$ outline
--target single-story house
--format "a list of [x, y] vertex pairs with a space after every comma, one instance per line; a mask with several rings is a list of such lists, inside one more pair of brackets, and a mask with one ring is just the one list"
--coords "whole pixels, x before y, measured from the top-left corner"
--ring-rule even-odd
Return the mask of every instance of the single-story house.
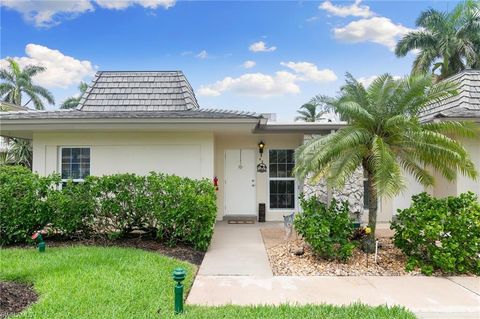
[[[194, 178], [207, 178], [218, 184], [217, 199], [217, 220], [230, 216], [257, 216], [260, 203], [266, 204], [266, 220], [282, 220], [283, 215], [299, 209], [298, 196], [301, 192], [318, 194], [327, 201], [333, 197], [350, 200], [352, 212], [358, 211], [362, 219], [366, 219], [368, 209], [364, 189], [364, 178], [361, 170], [353, 176], [343, 190], [330, 190], [322, 183], [312, 186], [292, 177], [291, 172], [295, 163], [293, 152], [310, 136], [328, 134], [346, 125], [345, 123], [276, 123], [270, 115], [236, 111], [200, 108], [192, 88], [181, 71], [104, 71], [98, 72], [82, 98], [77, 109], [63, 110], [0, 112], [0, 135], [33, 139], [33, 170], [42, 175], [58, 172], [65, 179], [81, 180], [89, 175], [102, 175], [127, 172], [141, 174], [154, 171]], [[480, 84], [480, 71], [466, 71], [457, 77], [462, 83], [460, 99], [448, 101], [448, 107], [437, 107], [424, 116], [430, 120], [446, 120], [460, 116], [450, 113], [458, 109], [475, 112], [472, 117], [478, 121]], [[424, 190], [413, 181], [406, 192], [393, 199], [383, 199], [379, 204], [378, 222], [389, 222], [396, 209], [409, 206], [411, 195]], [[460, 179], [456, 188], [440, 181], [438, 195], [455, 194], [462, 189], [470, 189], [480, 194], [479, 182]], [[476, 164], [480, 168], [479, 142], [466, 145]], [[437, 195], [437, 188], [430, 190]], [[449, 192], [441, 191], [446, 187]]]
[[[304, 134], [326, 134], [343, 126], [343, 123], [295, 123], [283, 124], [272, 122], [265, 115], [246, 112], [200, 108], [192, 88], [183, 73], [179, 71], [163, 71], [117, 72], [103, 71], [97, 73], [81, 100], [77, 109], [33, 111], [0, 112], [0, 135], [33, 139], [33, 170], [43, 176], [57, 171], [65, 179], [81, 180], [88, 175], [102, 175], [126, 172], [144, 174], [154, 171], [194, 178], [206, 178], [218, 183], [217, 199], [219, 220], [229, 215], [257, 215], [258, 203], [266, 203], [266, 220], [281, 220], [283, 215], [298, 210], [298, 196], [302, 189], [302, 183], [290, 175], [294, 165], [294, 150], [303, 143]], [[264, 146], [262, 155], [259, 144]]]

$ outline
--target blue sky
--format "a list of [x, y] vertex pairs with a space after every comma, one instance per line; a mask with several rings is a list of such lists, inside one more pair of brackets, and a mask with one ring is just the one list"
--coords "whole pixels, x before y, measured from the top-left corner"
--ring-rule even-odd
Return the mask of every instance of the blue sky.
[[414, 22], [421, 11], [431, 7], [443, 10], [451, 9], [457, 2], [451, 1], [229, 1], [119, 0], [42, 1], [32, 0], [3, 0], [1, 10], [1, 58], [14, 57], [24, 64], [37, 63], [47, 66], [49, 71], [37, 79], [38, 83], [44, 85], [54, 93], [58, 105], [67, 97], [76, 93], [79, 81], [89, 81], [96, 70], [183, 70], [195, 89], [201, 107], [208, 108], [237, 109], [260, 112], [275, 112], [282, 121], [292, 120], [298, 107], [317, 94], [334, 95], [344, 80], [345, 71], [368, 83], [372, 77], [387, 72], [399, 76], [408, 74], [413, 57], [397, 58], [392, 51], [392, 46], [398, 38], [415, 27]]

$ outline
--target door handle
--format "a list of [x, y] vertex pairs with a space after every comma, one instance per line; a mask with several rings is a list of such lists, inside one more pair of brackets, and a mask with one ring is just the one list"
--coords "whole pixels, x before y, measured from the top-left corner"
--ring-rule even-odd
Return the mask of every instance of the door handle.
[[253, 187], [255, 187], [255, 184], [250, 185]]

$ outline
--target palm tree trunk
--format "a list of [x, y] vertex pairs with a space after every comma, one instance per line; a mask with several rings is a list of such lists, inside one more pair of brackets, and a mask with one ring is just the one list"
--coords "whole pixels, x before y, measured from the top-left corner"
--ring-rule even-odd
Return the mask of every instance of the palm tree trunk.
[[367, 171], [367, 185], [369, 193], [369, 201], [368, 205], [369, 210], [368, 225], [371, 230], [371, 232], [368, 237], [364, 249], [366, 252], [373, 253], [375, 249], [375, 238], [377, 218], [378, 206], [378, 196], [376, 187], [373, 182], [373, 174]]

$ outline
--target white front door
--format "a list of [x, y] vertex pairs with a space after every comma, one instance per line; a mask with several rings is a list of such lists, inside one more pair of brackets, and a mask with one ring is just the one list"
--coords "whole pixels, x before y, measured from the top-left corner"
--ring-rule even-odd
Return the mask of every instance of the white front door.
[[256, 213], [255, 205], [256, 201], [256, 163], [255, 150], [248, 149], [225, 150], [225, 215], [255, 215]]

